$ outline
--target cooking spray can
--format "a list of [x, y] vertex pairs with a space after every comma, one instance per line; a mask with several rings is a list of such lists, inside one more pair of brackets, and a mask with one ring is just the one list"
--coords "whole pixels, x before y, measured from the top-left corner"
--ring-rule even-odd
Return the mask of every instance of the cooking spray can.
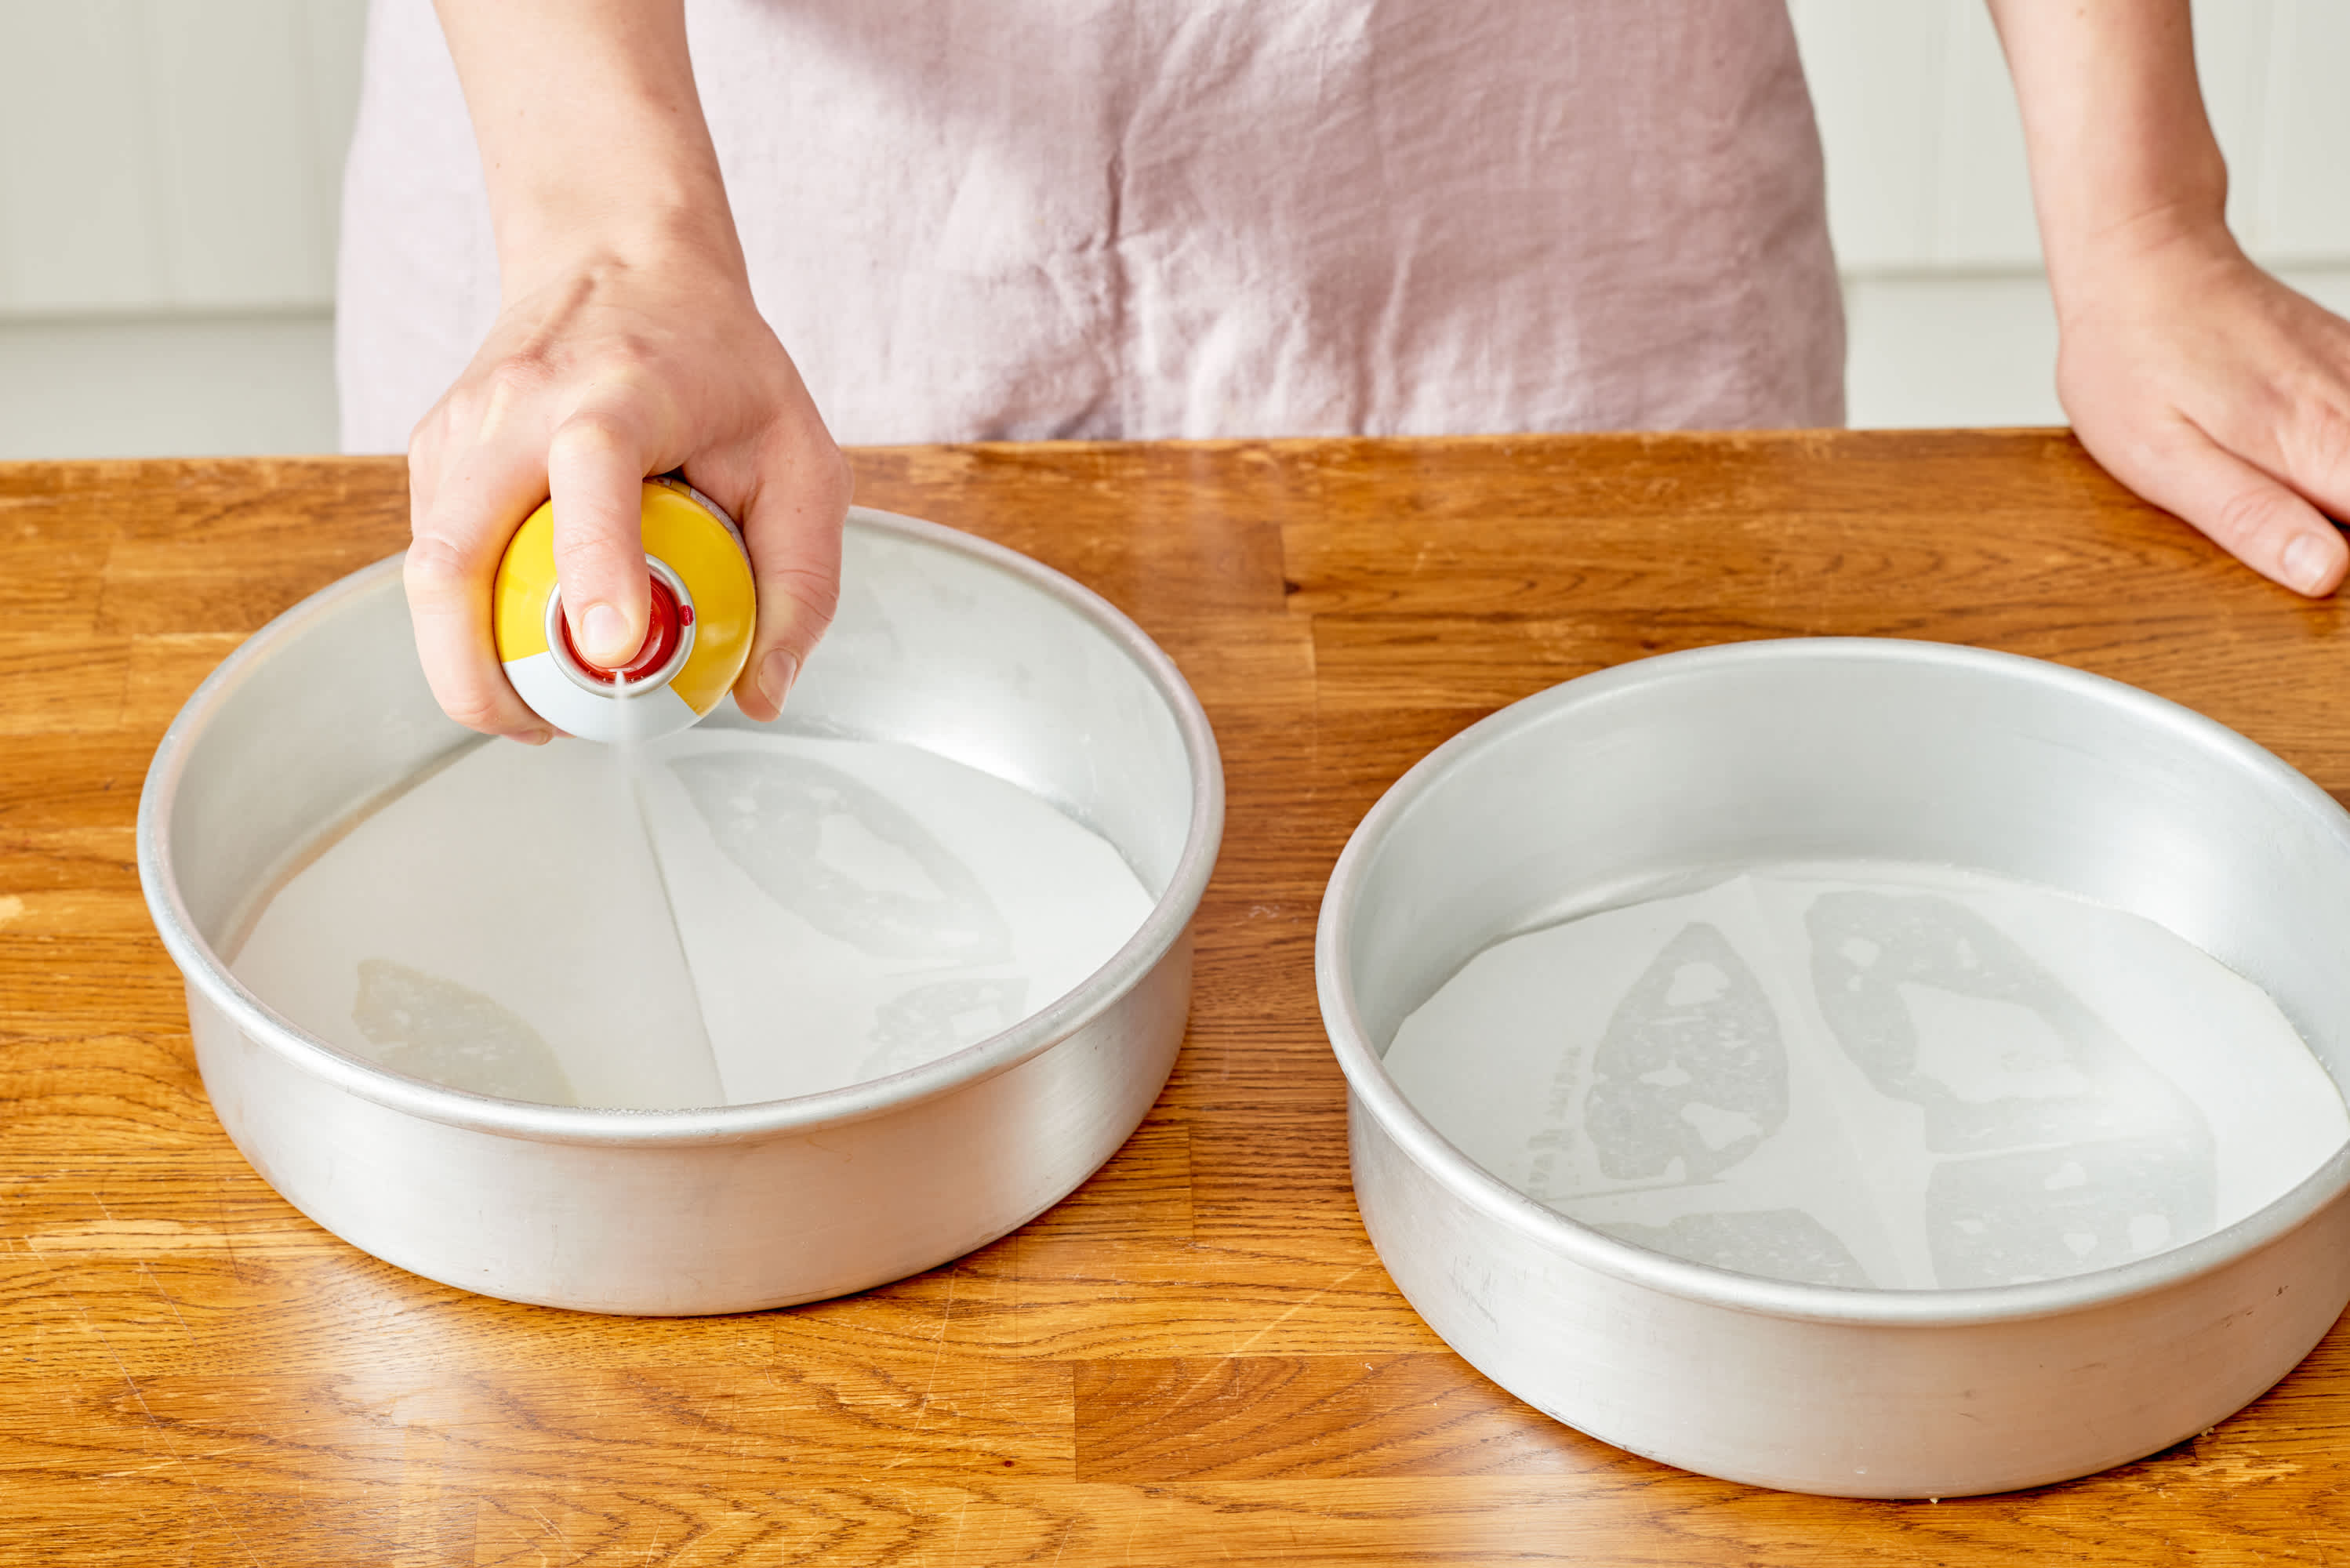
[[650, 739], [684, 730], [715, 708], [738, 678], [749, 655], [755, 624], [755, 595], [749, 560], [738, 528], [723, 509], [682, 481], [664, 475], [643, 483], [641, 517], [651, 602], [648, 635], [638, 655], [626, 667], [613, 670], [588, 663], [575, 648], [561, 606], [555, 565], [552, 504], [541, 504], [517, 530], [501, 559], [493, 591], [493, 634], [498, 656], [514, 689], [537, 715], [574, 736], [605, 742]]

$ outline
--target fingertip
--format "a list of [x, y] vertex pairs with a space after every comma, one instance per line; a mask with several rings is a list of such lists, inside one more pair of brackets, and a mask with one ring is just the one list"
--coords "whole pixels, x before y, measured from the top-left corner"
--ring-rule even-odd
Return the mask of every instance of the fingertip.
[[776, 713], [780, 712], [797, 677], [801, 663], [799, 657], [790, 649], [776, 649], [766, 654], [760, 663], [757, 672], [757, 687], [764, 704]]
[[631, 628], [624, 612], [611, 604], [599, 602], [586, 606], [575, 618], [573, 631], [582, 655], [588, 661], [606, 669], [619, 669], [627, 665], [639, 650], [646, 632]]
[[836, 530], [828, 540], [819, 535], [805, 563], [779, 570], [771, 564], [773, 542], [757, 554], [769, 558], [755, 573], [758, 598], [757, 634], [750, 659], [733, 689], [738, 707], [757, 722], [769, 722], [781, 712], [807, 658], [830, 624], [838, 597], [838, 537]]
[[778, 648], [761, 652], [754, 650], [732, 689], [736, 704], [745, 716], [758, 722], [771, 722], [780, 714], [797, 679], [802, 661], [801, 654], [793, 649]]
[[2341, 585], [2346, 568], [2350, 568], [2350, 550], [2337, 529], [2310, 529], [2299, 530], [2286, 544], [2280, 556], [2280, 576], [2284, 585], [2309, 597], [2323, 597], [2331, 594]]
[[[2262, 577], [2313, 598], [2331, 594], [2350, 572], [2350, 548], [2331, 519], [2291, 486], [2191, 427], [2158, 454], [2160, 462], [2108, 463], [2116, 474], [2148, 499], [2174, 512]], [[2105, 452], [2091, 448], [2101, 461], [2107, 461]]]

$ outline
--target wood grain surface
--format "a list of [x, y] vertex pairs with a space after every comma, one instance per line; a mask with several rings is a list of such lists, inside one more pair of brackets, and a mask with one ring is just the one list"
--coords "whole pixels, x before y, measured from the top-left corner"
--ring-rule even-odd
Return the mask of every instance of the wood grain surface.
[[391, 460], [0, 465], [0, 1561], [112, 1563], [1515, 1564], [2350, 1563], [2350, 1340], [2340, 1332], [2253, 1408], [2191, 1443], [2110, 1474], [2035, 1492], [1935, 1504], [1835, 1501], [1757, 1491], [1638, 1460], [1534, 1414], [1454, 1358], [1398, 1296], [1365, 1238], [1348, 1189], [1341, 1084], [1319, 1027], [1309, 962], [1319, 890], [1353, 823], [1417, 756], [1473, 719], [1559, 680], [1659, 651], [1726, 640], [1826, 632], [1932, 638], [2021, 650], [2140, 683], [2242, 730], [2343, 795], [2350, 787], [2344, 610], [2273, 589], [2115, 486], [2060, 432], [1573, 438], [890, 450], [858, 454], [861, 501], [968, 528], [1039, 556], [1118, 602], [1171, 652], [1210, 709], [1228, 763], [1228, 839], [1201, 916], [1194, 1020], [1172, 1083], [1131, 1143], [1084, 1189], [1024, 1231], [948, 1267], [850, 1300], [692, 1322], [611, 1320], [500, 1303], [409, 1277], [321, 1233], [262, 1184], [220, 1132], [193, 1069], [179, 981], [149, 927], [132, 861], [135, 803], [151, 751], [186, 692], [246, 634], [302, 596], [403, 544], [404, 473]]

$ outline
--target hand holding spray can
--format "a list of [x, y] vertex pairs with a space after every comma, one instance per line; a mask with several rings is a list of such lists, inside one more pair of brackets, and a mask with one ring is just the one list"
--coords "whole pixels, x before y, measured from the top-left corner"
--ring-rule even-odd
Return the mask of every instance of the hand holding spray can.
[[515, 532], [498, 566], [493, 596], [493, 638], [506, 676], [525, 702], [541, 717], [574, 736], [605, 742], [649, 739], [687, 729], [716, 707], [742, 673], [755, 629], [755, 592], [746, 550], [736, 524], [713, 502], [680, 480], [665, 476], [644, 482], [641, 495], [642, 536], [650, 584], [650, 616], [644, 643], [631, 662], [617, 670], [591, 664], [577, 653], [563, 614], [554, 560], [552, 504], [542, 504]]

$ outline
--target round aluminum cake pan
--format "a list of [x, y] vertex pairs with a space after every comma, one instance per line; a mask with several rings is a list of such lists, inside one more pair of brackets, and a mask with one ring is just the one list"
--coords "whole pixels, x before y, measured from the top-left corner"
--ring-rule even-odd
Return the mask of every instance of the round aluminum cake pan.
[[[483, 742], [439, 713], [414, 659], [397, 556], [355, 574], [296, 606], [245, 642], [190, 699], [161, 743], [146, 780], [137, 830], [140, 877], [158, 931], [185, 978], [197, 1059], [215, 1113], [254, 1168], [297, 1209], [353, 1245], [430, 1279], [515, 1301], [616, 1314], [688, 1314], [752, 1310], [844, 1294], [931, 1268], [1011, 1231], [1073, 1190], [1122, 1144], [1163, 1087], [1183, 1033], [1191, 994], [1191, 923], [1220, 845], [1223, 795], [1217, 746], [1198, 701], [1166, 655], [1108, 602], [1035, 561], [946, 527], [858, 508], [846, 532], [843, 599], [834, 628], [806, 666], [779, 728], [910, 742], [1018, 784], [1050, 801], [1113, 843], [1156, 899], [1144, 926], [1097, 972], [1036, 1015], [951, 1055], [874, 1081], [778, 1102], [673, 1112], [578, 1108], [487, 1098], [398, 1075], [305, 1033], [238, 982], [220, 950], [254, 903], [322, 834], [455, 749]], [[709, 722], [753, 727], [729, 706]]]
[[1632, 1451], [1696, 1471], [1775, 1488], [1865, 1497], [1940, 1497], [2010, 1490], [2073, 1478], [2147, 1455], [2213, 1426], [2268, 1389], [2317, 1344], [2350, 1297], [2350, 1152], [2339, 1151], [2292, 1191], [2239, 1222], [2175, 1250], [2076, 1277], [1987, 1288], [1879, 1291], [1783, 1282], [1665, 1256], [1586, 1228], [1503, 1184], [1448, 1143], [1401, 1095], [1381, 1063], [1400, 1023], [1469, 959], [1538, 915], [1594, 911], [1771, 862], [1875, 858], [1957, 867], [2042, 885], [2148, 918], [2219, 959], [2272, 996], [2339, 1085], [2350, 1072], [2350, 814], [2275, 756], [2192, 711], [2116, 682], [2015, 656], [1918, 642], [1797, 639], [1673, 653], [1565, 683], [1476, 723], [1419, 763], [1367, 815], [1336, 866], [1319, 918], [1316, 980], [1327, 1031], [1348, 1083], [1353, 1182], [1367, 1231], [1399, 1287], [1436, 1332], [1494, 1382], [1565, 1423]]

